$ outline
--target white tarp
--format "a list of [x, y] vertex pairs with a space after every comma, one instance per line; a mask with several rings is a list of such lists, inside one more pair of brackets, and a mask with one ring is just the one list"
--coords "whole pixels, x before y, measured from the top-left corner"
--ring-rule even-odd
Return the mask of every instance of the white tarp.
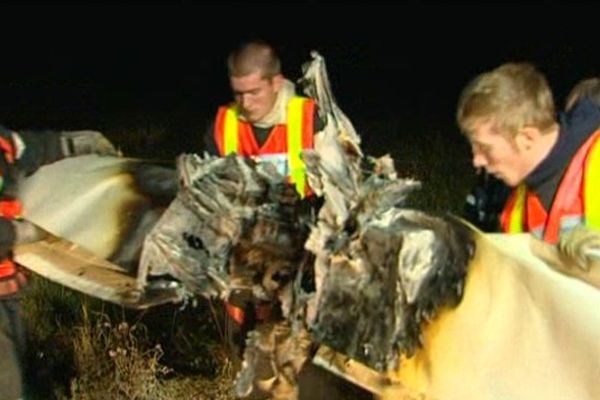
[[87, 155], [62, 160], [40, 168], [37, 172], [23, 181], [20, 187], [20, 197], [23, 202], [24, 218], [51, 233], [50, 238], [37, 242], [15, 247], [15, 260], [33, 271], [53, 281], [92, 296], [116, 303], [141, 308], [161, 303], [180, 300], [182, 295], [176, 287], [169, 287], [162, 290], [149, 290], [145, 287], [147, 275], [138, 275], [138, 262], [146, 234], [156, 222], [173, 196], [177, 186], [175, 170], [145, 163], [140, 160], [106, 156]]

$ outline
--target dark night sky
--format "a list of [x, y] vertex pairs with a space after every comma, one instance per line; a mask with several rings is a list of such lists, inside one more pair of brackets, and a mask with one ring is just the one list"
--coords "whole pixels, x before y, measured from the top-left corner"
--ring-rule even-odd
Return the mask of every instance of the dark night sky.
[[[595, 19], [600, 15], [600, 6], [590, 2], [571, 3], [543, 2], [530, 3], [508, 2], [446, 4], [442, 2], [357, 2], [346, 5], [342, 1], [238, 2], [213, 2], [210, 6], [188, 1], [154, 2], [47, 2], [9, 3], [3, 7], [2, 46], [3, 60], [0, 66], [0, 124], [45, 128], [44, 124], [66, 125], [89, 124], [110, 118], [115, 114], [146, 113], [181, 119], [183, 114], [196, 115], [195, 123], [212, 113], [217, 104], [229, 99], [224, 60], [228, 50], [240, 40], [249, 37], [262, 37], [278, 45], [288, 77], [296, 79], [312, 48], [325, 56], [337, 101], [352, 119], [392, 118], [413, 120], [411, 124], [421, 126], [436, 120], [451, 123], [457, 96], [466, 82], [476, 74], [506, 61], [533, 61], [547, 74], [560, 106], [567, 89], [580, 78], [600, 73], [600, 37]], [[275, 17], [277, 12], [294, 14], [283, 20]]]

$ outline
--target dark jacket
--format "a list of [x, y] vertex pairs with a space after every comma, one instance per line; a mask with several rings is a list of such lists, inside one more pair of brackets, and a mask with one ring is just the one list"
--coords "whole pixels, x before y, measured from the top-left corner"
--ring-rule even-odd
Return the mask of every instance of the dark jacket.
[[482, 170], [478, 175], [476, 183], [466, 198], [463, 211], [463, 217], [470, 222], [485, 232], [500, 232], [500, 222], [499, 218], [510, 193], [511, 189], [502, 181]]
[[[588, 98], [582, 98], [568, 112], [560, 114], [560, 132], [557, 142], [548, 155], [525, 179], [527, 186], [537, 194], [545, 208], [549, 210], [561, 179], [573, 156], [579, 148], [600, 125], [600, 108], [595, 102]], [[477, 182], [466, 199], [463, 216], [469, 221], [483, 230], [489, 232], [500, 232], [499, 217], [512, 190], [502, 182], [494, 177], [482, 172], [478, 178]]]
[[582, 98], [567, 112], [560, 115], [561, 127], [557, 142], [544, 160], [529, 174], [525, 180], [527, 187], [536, 192], [546, 210], [549, 210], [561, 179], [572, 158], [581, 146], [600, 126], [600, 107], [594, 102], [588, 98]]

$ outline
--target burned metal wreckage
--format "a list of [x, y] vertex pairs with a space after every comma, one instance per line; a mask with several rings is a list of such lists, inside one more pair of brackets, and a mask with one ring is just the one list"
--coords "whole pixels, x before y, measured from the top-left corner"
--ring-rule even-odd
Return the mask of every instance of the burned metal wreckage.
[[[520, 310], [506, 314], [505, 304], [489, 296], [494, 290], [514, 293], [511, 305], [539, 290], [520, 283], [514, 290], [515, 277], [539, 285], [550, 294], [560, 291], [565, 299], [593, 304], [600, 296], [587, 282], [562, 281], [548, 265], [560, 258], [556, 250], [524, 235], [485, 235], [453, 216], [437, 217], [404, 207], [407, 196], [421, 184], [397, 176], [391, 157], [372, 158], [363, 156], [358, 135], [333, 98], [323, 57], [314, 52], [301, 81], [305, 94], [317, 99], [326, 126], [315, 141], [315, 149], [303, 153], [310, 185], [320, 202], [319, 207], [300, 197], [270, 165], [233, 156], [221, 158], [186, 153], [178, 157], [176, 171], [132, 159], [86, 156], [45, 167], [22, 184], [28, 219], [51, 233], [45, 240], [18, 247], [16, 260], [47, 278], [105, 300], [137, 308], [198, 296], [227, 298], [233, 291], [249, 290], [256, 300], [280, 303], [282, 317], [262, 324], [249, 333], [241, 371], [236, 378], [236, 392], [241, 398], [257, 388], [280, 400], [297, 398], [296, 374], [308, 359], [385, 398], [409, 398], [415, 394], [435, 398], [497, 398], [498, 393], [510, 393], [516, 398], [552, 398], [568, 392], [572, 383], [579, 384], [582, 399], [600, 393], [598, 384], [562, 378], [563, 390], [532, 392], [518, 385], [525, 376], [542, 385], [556, 378], [552, 369], [540, 379], [536, 369], [557, 356], [555, 346], [574, 344], [538, 324], [531, 330], [531, 320], [513, 315], [522, 311], [553, 326], [558, 320], [576, 325], [575, 342], [600, 332], [600, 317], [583, 315], [574, 317], [544, 297], [543, 303], [522, 301]], [[497, 340], [492, 332], [515, 328], [517, 357], [506, 357], [511, 348], [479, 351], [470, 347], [484, 339], [461, 326], [475, 329], [478, 323], [489, 341]], [[63, 193], [39, 183], [51, 176], [62, 177], [78, 173]], [[530, 363], [535, 372], [498, 374], [497, 368], [517, 368], [509, 361]], [[86, 197], [80, 210], [74, 204], [68, 214], [60, 211], [65, 200]], [[268, 377], [255, 375], [256, 368], [266, 363], [272, 370]], [[583, 367], [600, 368], [599, 361], [581, 361], [581, 356], [573, 356]], [[541, 348], [529, 349], [528, 340], [544, 343]], [[90, 206], [97, 214], [99, 218], [89, 218]], [[596, 346], [587, 351], [596, 352], [600, 361], [600, 351]], [[489, 389], [494, 381], [504, 388]], [[579, 292], [572, 285], [585, 285]], [[491, 323], [487, 315], [498, 316]]]

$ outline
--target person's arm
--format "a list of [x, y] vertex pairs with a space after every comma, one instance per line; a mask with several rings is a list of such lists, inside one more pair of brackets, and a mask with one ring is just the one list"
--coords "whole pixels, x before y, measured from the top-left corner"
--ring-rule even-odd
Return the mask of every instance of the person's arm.
[[100, 132], [88, 130], [76, 131], [56, 131], [46, 130], [44, 131], [26, 131], [12, 132], [11, 135], [13, 141], [20, 152], [17, 165], [19, 169], [23, 171], [27, 174], [31, 174], [41, 166], [57, 161], [64, 158], [87, 154], [113, 155], [117, 155], [118, 153], [110, 141]]

